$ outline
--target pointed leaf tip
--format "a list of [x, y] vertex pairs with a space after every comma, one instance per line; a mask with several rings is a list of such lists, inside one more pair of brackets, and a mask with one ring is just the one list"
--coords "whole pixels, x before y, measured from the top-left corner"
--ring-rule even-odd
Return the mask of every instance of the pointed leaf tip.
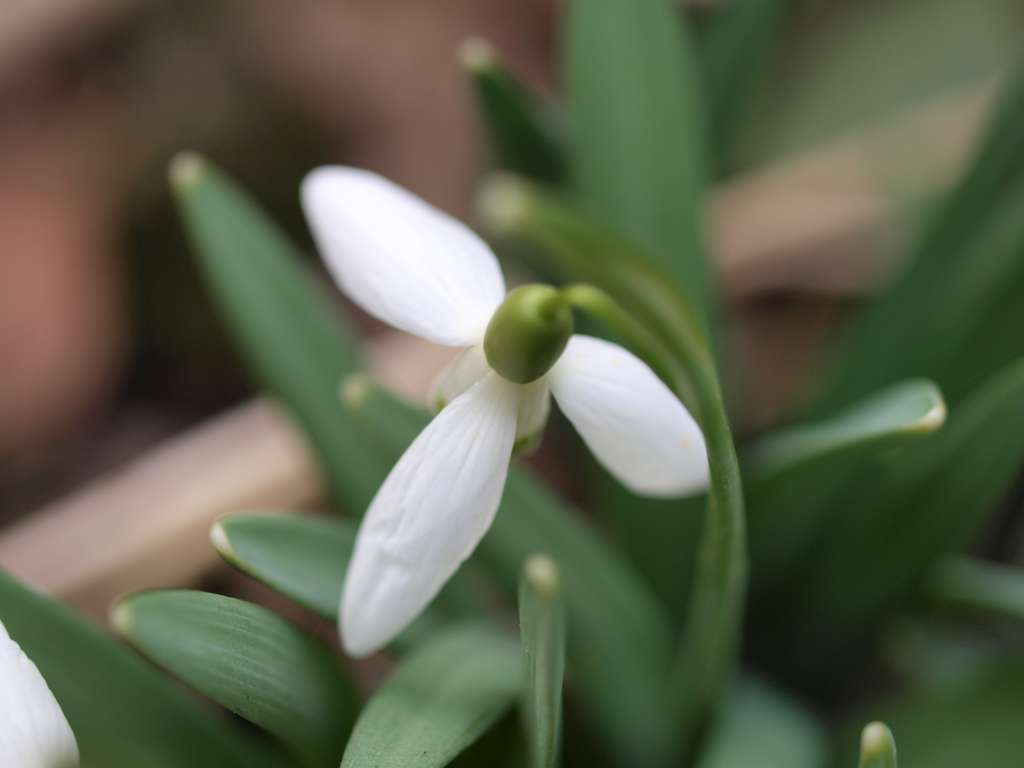
[[516, 175], [505, 173], [495, 173], [483, 181], [477, 200], [477, 212], [483, 227], [494, 235], [506, 235], [516, 230], [525, 221], [530, 202], [530, 193], [527, 185]]
[[468, 37], [461, 43], [459, 50], [459, 58], [464, 68], [471, 73], [478, 73], [495, 68], [498, 59], [497, 54], [491, 43], [481, 37]]
[[185, 151], [176, 155], [171, 161], [169, 167], [169, 177], [172, 188], [177, 192], [182, 193], [192, 188], [202, 179], [206, 172], [207, 166], [205, 159], [197, 153], [190, 151]]
[[895, 742], [891, 731], [884, 723], [876, 721], [868, 724], [862, 731], [861, 738], [860, 768], [897, 768]]

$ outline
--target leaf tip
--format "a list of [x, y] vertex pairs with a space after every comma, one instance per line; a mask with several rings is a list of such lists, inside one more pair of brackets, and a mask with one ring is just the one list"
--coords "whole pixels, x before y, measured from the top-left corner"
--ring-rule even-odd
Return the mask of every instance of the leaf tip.
[[895, 757], [895, 744], [893, 736], [889, 728], [883, 722], [875, 721], [865, 726], [861, 735], [861, 763], [870, 760], [877, 760], [889, 757]]
[[212, 546], [221, 556], [230, 561], [235, 559], [235, 554], [223, 523], [225, 521], [219, 521], [211, 527], [209, 537]]
[[560, 571], [555, 560], [546, 554], [538, 553], [529, 556], [525, 564], [524, 569], [526, 580], [534, 591], [545, 598], [552, 598], [558, 595], [561, 588], [561, 582]]
[[110, 612], [110, 621], [111, 625], [116, 632], [123, 637], [127, 637], [131, 635], [133, 630], [133, 616], [129, 599], [122, 599], [113, 606]]
[[169, 177], [172, 188], [179, 193], [185, 193], [191, 189], [205, 176], [207, 169], [206, 160], [196, 152], [184, 151], [177, 154], [171, 161], [169, 167]]
[[487, 178], [480, 189], [477, 201], [477, 209], [482, 225], [495, 235], [507, 234], [515, 230], [527, 219], [530, 201], [530, 194], [526, 183], [514, 175], [505, 173], [496, 173]]
[[498, 58], [494, 47], [485, 39], [478, 37], [469, 37], [462, 42], [459, 48], [459, 58], [464, 68], [471, 74], [479, 74], [495, 68], [497, 64]]

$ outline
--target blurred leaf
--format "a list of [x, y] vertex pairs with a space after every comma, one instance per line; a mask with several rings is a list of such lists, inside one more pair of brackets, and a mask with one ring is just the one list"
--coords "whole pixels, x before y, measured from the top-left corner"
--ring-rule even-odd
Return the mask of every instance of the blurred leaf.
[[719, 716], [705, 749], [697, 763], [697, 768], [821, 768], [827, 763], [827, 733], [823, 724], [807, 710], [780, 692], [752, 678], [744, 678], [738, 685]]
[[[990, 338], [976, 336], [976, 328], [990, 310], [992, 300], [1012, 283], [1018, 292], [1024, 288], [1024, 136], [1024, 72], [1007, 91], [970, 170], [936, 212], [910, 256], [908, 265], [884, 295], [866, 308], [845, 332], [815, 411], [824, 414], [898, 378], [923, 376], [936, 379], [954, 405], [967, 388], [956, 384], [957, 379], [981, 380], [1024, 352], [1024, 345], [1016, 328], [987, 328], [997, 334]], [[1009, 347], [1010, 356], [990, 361], [987, 370], [967, 369], [960, 360], [961, 353], [976, 354], [972, 348], [992, 344], [1011, 337], [1018, 343]]]
[[859, 768], [897, 768], [897, 754], [895, 742], [892, 733], [886, 725], [876, 721], [867, 725], [862, 731]]
[[821, 670], [818, 665], [849, 669], [848, 665], [835, 665], [839, 646], [853, 646], [874, 630], [877, 614], [909, 596], [935, 558], [967, 548], [1024, 465], [1024, 357], [995, 376], [952, 412], [945, 428], [913, 451], [903, 452], [884, 466], [866, 466], [847, 499], [848, 514], [830, 524], [826, 536], [815, 546], [812, 562], [799, 578], [789, 603], [798, 609], [800, 621], [781, 613], [779, 621], [790, 628], [778, 638], [802, 636], [805, 643], [800, 663], [805, 670]]
[[472, 83], [478, 111], [482, 117], [499, 167], [522, 174], [539, 181], [559, 182], [564, 174], [563, 140], [554, 126], [554, 114], [551, 108], [545, 109], [531, 93], [509, 73], [490, 44], [474, 37], [463, 44], [462, 53], [463, 64]]
[[119, 633], [151, 660], [222, 706], [279, 737], [309, 766], [335, 766], [340, 758], [358, 706], [356, 694], [327, 647], [267, 609], [241, 600], [197, 591], [163, 590], [132, 595], [115, 604], [111, 618]]
[[[215, 547], [225, 560], [240, 570], [332, 622], [337, 622], [343, 581], [355, 542], [356, 528], [352, 523], [290, 513], [257, 512], [232, 515], [218, 522], [211, 535]], [[445, 623], [446, 619], [478, 614], [484, 610], [481, 599], [464, 580], [456, 578], [450, 581], [424, 613], [394, 641], [395, 647], [409, 648], [431, 630]]]
[[1020, 703], [1024, 696], [1024, 667], [1019, 660], [996, 663], [969, 678], [938, 688], [902, 696], [874, 706], [852, 718], [837, 741], [835, 766], [841, 768], [857, 766], [856, 747], [862, 724], [871, 720], [881, 720], [889, 726], [896, 737], [901, 764], [909, 767], [922, 766], [929, 768], [963, 768], [967, 766], [983, 766], [987, 768], [1019, 768], [1024, 748], [1024, 732], [1020, 727]]
[[703, 221], [708, 165], [702, 97], [694, 50], [685, 24], [671, 0], [572, 0], [569, 10], [566, 66], [573, 137], [570, 173], [575, 195], [588, 213], [649, 251], [676, 288], [691, 301], [705, 325], [713, 313], [713, 295], [705, 253]]
[[484, 734], [514, 702], [518, 694], [521, 675], [519, 647], [510, 638], [487, 628], [467, 626], [450, 629], [436, 635], [405, 659], [370, 699], [359, 717], [342, 760], [342, 768], [441, 768]]
[[302, 425], [326, 470], [333, 498], [360, 515], [386, 472], [365, 448], [365, 441], [339, 404], [338, 387], [344, 377], [358, 370], [361, 362], [349, 335], [300, 261], [300, 256], [284, 235], [232, 181], [194, 155], [181, 155], [173, 162], [172, 177], [178, 203], [206, 281], [247, 363], [269, 391], [281, 399]]
[[519, 614], [524, 676], [521, 705], [530, 756], [530, 765], [534, 768], [556, 768], [560, 762], [563, 678], [564, 674], [566, 642], [565, 618], [561, 598], [560, 572], [555, 561], [545, 555], [530, 556], [524, 567], [519, 589]]
[[[897, 112], [956, 93], [998, 75], [1018, 57], [1022, 22], [1018, 0], [915, 0], [911, 2], [792, 2], [797, 8], [782, 46], [779, 64], [758, 94], [753, 108], [742, 125], [742, 160], [749, 165], [793, 153], [846, 132], [860, 129]], [[923, 155], [915, 160], [928, 162]]]
[[0, 616], [9, 632], [41, 671], [74, 731], [84, 762], [106, 768], [136, 768], [141, 765], [157, 768], [217, 768], [283, 765], [273, 754], [233, 732], [227, 722], [219, 720], [216, 713], [194, 701], [129, 651], [95, 628], [71, 614], [67, 609], [27, 589], [0, 571]]
[[1024, 620], [1024, 572], [1018, 567], [1004, 566], [964, 557], [950, 557], [940, 560], [931, 570], [925, 585], [928, 596], [940, 606], [983, 615], [1002, 617], [1017, 621]]
[[887, 448], [904, 440], [932, 433], [946, 421], [946, 407], [939, 389], [931, 381], [913, 380], [891, 386], [823, 421], [784, 428], [761, 437], [743, 451], [745, 474], [750, 484], [765, 483], [818, 461], [851, 452]]
[[765, 78], [772, 52], [778, 46], [789, 0], [733, 0], [716, 8], [706, 30], [701, 35], [702, 66], [709, 101], [711, 130], [719, 170], [727, 170], [731, 164], [733, 145], [751, 105], [755, 89]]

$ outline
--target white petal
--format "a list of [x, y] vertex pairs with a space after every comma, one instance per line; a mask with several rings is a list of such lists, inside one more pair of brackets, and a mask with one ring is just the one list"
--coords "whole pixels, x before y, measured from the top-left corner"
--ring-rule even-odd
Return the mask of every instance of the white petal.
[[0, 621], [0, 765], [21, 768], [64, 768], [78, 765], [79, 755], [75, 738], [58, 704], [35, 665], [9, 636], [4, 626]]
[[344, 648], [353, 656], [366, 656], [383, 646], [417, 616], [469, 555], [490, 526], [500, 501], [513, 445], [518, 396], [515, 386], [491, 373], [447, 406], [419, 435], [392, 470], [372, 502], [361, 525], [342, 594], [339, 629]]
[[482, 345], [478, 344], [468, 348], [456, 357], [454, 361], [439, 374], [432, 387], [429, 399], [429, 406], [436, 411], [441, 410], [491, 371], [486, 359]]
[[597, 459], [626, 487], [639, 494], [654, 496], [677, 496], [705, 489], [708, 483], [708, 465], [703, 435], [689, 412], [647, 365], [622, 347], [600, 339], [577, 335], [571, 338], [563, 354], [550, 374], [552, 392], [559, 406], [573, 424]]
[[364, 310], [395, 327], [442, 345], [463, 346], [481, 342], [489, 319], [504, 298], [505, 288], [499, 265], [490, 248], [465, 225], [379, 175], [360, 169], [332, 166], [315, 169], [302, 181], [301, 202], [321, 255], [342, 290]]

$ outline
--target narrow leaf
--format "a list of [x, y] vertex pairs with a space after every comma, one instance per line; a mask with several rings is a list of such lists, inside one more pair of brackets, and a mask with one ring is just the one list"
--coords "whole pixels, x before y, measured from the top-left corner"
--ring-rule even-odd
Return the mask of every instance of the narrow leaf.
[[521, 705], [532, 768], [556, 768], [560, 761], [562, 697], [566, 639], [559, 570], [555, 561], [545, 555], [533, 555], [525, 564], [519, 590], [519, 611], [524, 677]]
[[898, 378], [923, 376], [935, 379], [955, 404], [968, 388], [946, 385], [967, 376], [978, 382], [1013, 360], [1023, 349], [1018, 345], [1008, 351], [1010, 356], [992, 360], [987, 370], [965, 369], [959, 355], [971, 352], [973, 347], [998, 345], [999, 339], [1020, 337], [1014, 327], [989, 327], [996, 335], [990, 338], [974, 335], [978, 321], [988, 313], [993, 298], [1012, 282], [1019, 290], [1024, 281], [1024, 139], [1019, 127], [1024, 117], [1024, 70], [1006, 94], [970, 170], [946, 198], [910, 255], [905, 269], [882, 297], [871, 303], [846, 331], [814, 412], [826, 413]]
[[814, 423], [789, 427], [762, 437], [742, 452], [749, 482], [762, 483], [811, 463], [849, 452], [890, 447], [902, 440], [930, 434], [945, 423], [946, 409], [941, 393], [931, 381], [915, 380], [894, 385], [844, 410], [830, 418]]
[[467, 626], [448, 630], [433, 637], [402, 662], [396, 670], [373, 695], [361, 713], [344, 754], [341, 768], [442, 768], [483, 735], [514, 702], [519, 692], [520, 676], [519, 649], [510, 638], [486, 628]]
[[559, 182], [564, 174], [564, 152], [561, 139], [556, 128], [553, 107], [543, 107], [537, 98], [509, 73], [490, 44], [478, 38], [471, 38], [464, 43], [461, 50], [462, 63], [471, 81], [478, 111], [483, 119], [491, 145], [499, 167], [522, 174], [539, 181]]
[[358, 706], [353, 688], [326, 647], [265, 608], [233, 598], [196, 591], [164, 590], [137, 594], [121, 600], [113, 609], [112, 620], [119, 633], [150, 659], [219, 704], [282, 739], [308, 766], [334, 766], [340, 758]]
[[891, 732], [885, 724], [880, 722], [873, 722], [864, 727], [861, 735], [859, 768], [897, 768], [897, 757], [895, 741]]
[[6, 574], [0, 572], [0, 616], [12, 636], [39, 669], [66, 716], [77, 739], [84, 763], [109, 768], [135, 768], [140, 765], [164, 768], [220, 768], [283, 765], [272, 755], [235, 733], [226, 722], [195, 701], [113, 639], [71, 614], [66, 608], [28, 590]]
[[941, 560], [933, 567], [925, 584], [928, 596], [940, 606], [987, 616], [998, 616], [1017, 621], [1024, 620], [1024, 573], [1017, 567], [999, 565], [963, 557], [949, 557]]
[[569, 7], [566, 69], [573, 135], [570, 174], [576, 197], [587, 213], [608, 224], [610, 228], [648, 250], [676, 288], [688, 297], [705, 323], [712, 313], [713, 294], [705, 254], [703, 226], [704, 200], [708, 166], [700, 84], [693, 47], [686, 25], [671, 0], [573, 0]]
[[[233, 566], [332, 622], [337, 622], [342, 586], [355, 541], [356, 529], [352, 523], [290, 513], [255, 512], [232, 515], [218, 522], [211, 531], [211, 539], [219, 554]], [[479, 615], [484, 609], [480, 595], [465, 579], [456, 578], [450, 581], [423, 615], [394, 641], [397, 648], [405, 650], [451, 618]]]
[[170, 172], [178, 204], [208, 286], [244, 358], [263, 385], [289, 408], [310, 438], [326, 470], [333, 497], [360, 515], [388, 469], [373, 461], [347, 412], [338, 406], [338, 387], [343, 377], [358, 370], [360, 360], [338, 314], [330, 309], [325, 297], [301, 263], [301, 258], [290, 242], [241, 189], [205, 161], [191, 154], [177, 157]]
[[701, 56], [711, 116], [711, 135], [719, 169], [728, 170], [731, 165], [733, 146], [757, 86], [764, 77], [773, 51], [778, 43], [787, 9], [787, 0], [734, 0], [716, 9], [707, 29], [701, 37]]

